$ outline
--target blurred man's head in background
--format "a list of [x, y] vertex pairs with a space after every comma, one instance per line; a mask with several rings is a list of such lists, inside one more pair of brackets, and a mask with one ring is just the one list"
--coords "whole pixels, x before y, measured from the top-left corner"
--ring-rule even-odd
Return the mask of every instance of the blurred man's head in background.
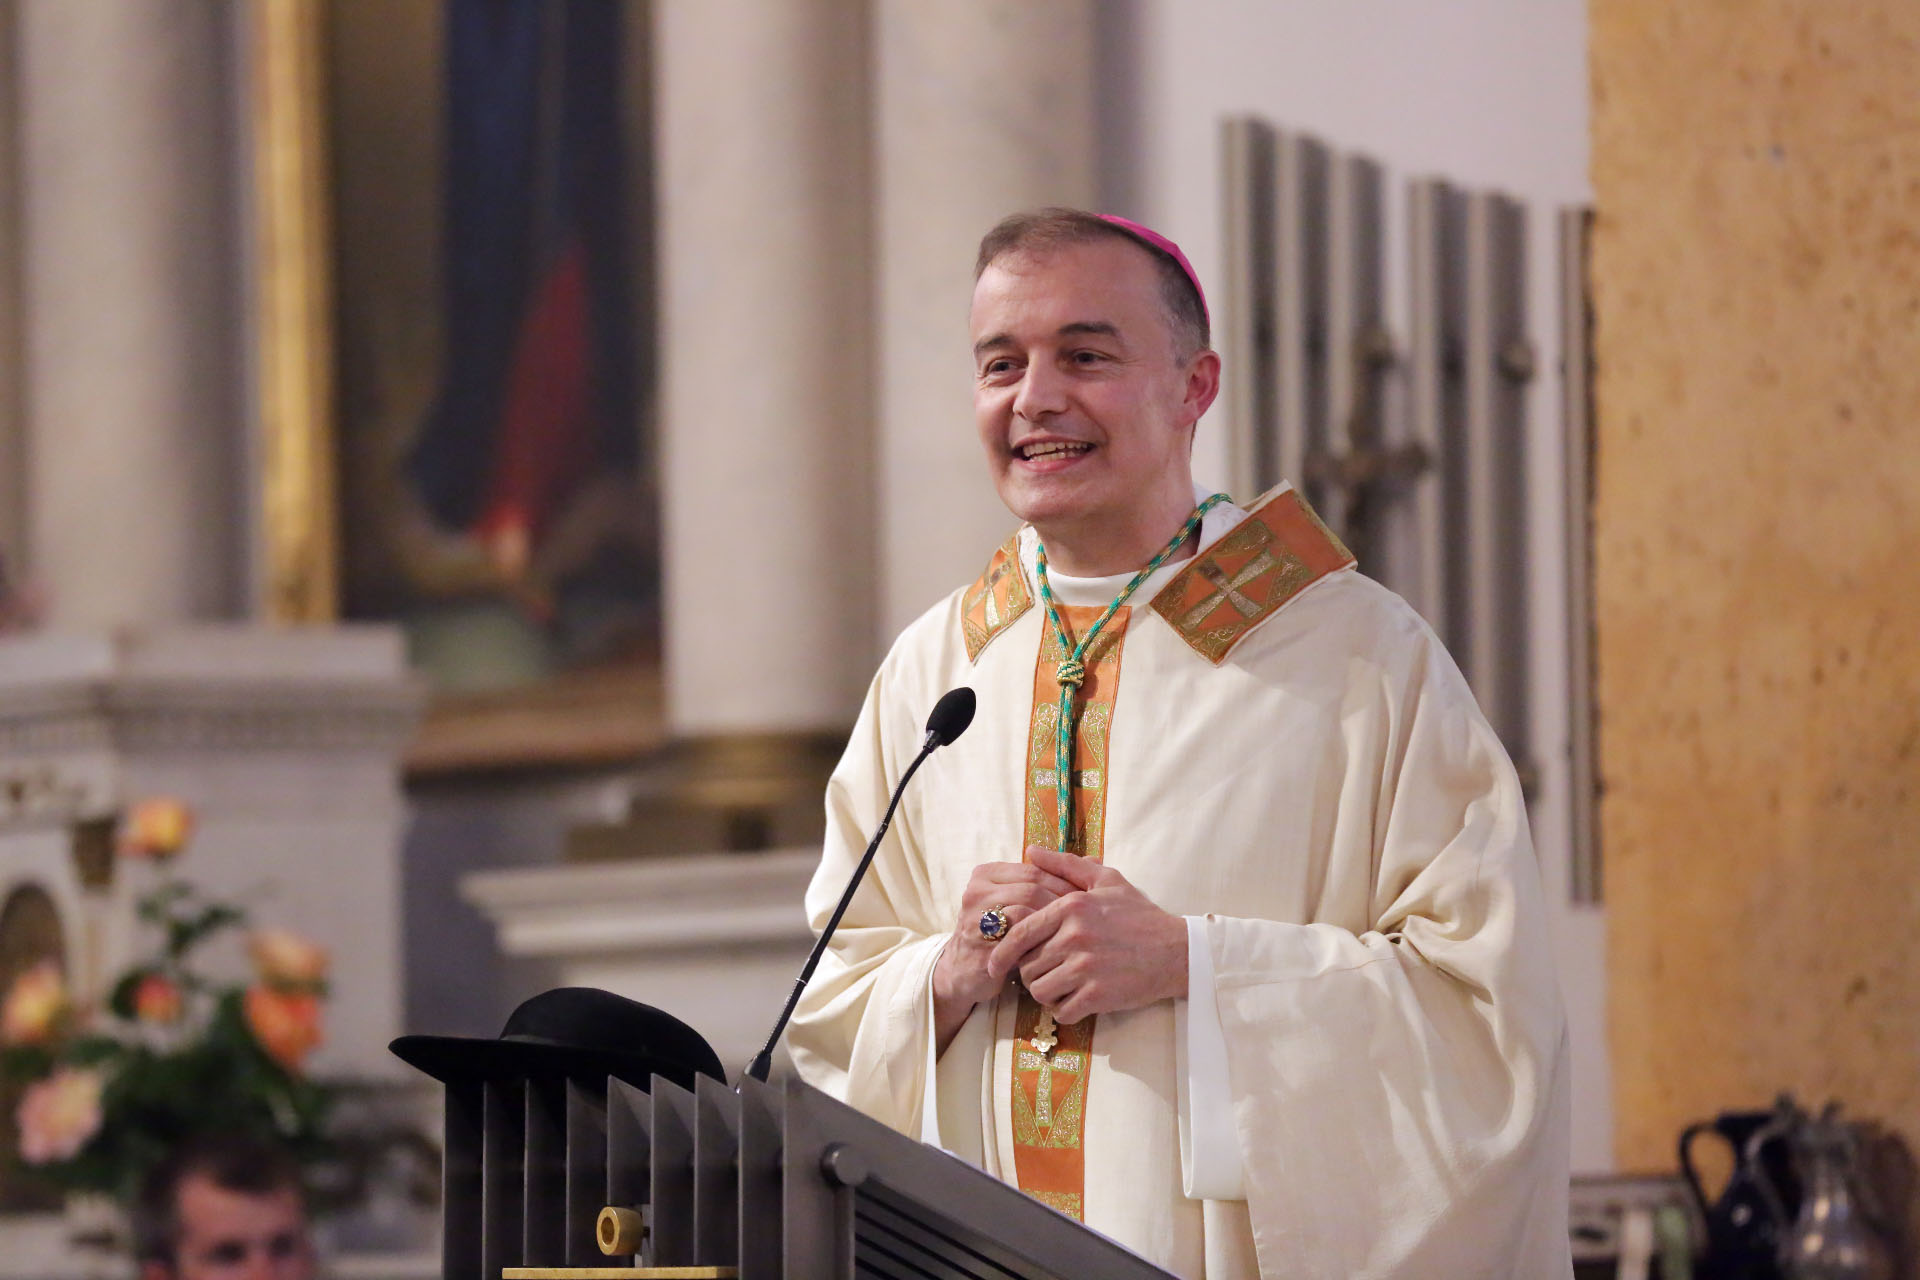
[[186, 1142], [147, 1176], [134, 1212], [135, 1244], [141, 1280], [311, 1280], [315, 1268], [299, 1166], [284, 1148], [241, 1134], [206, 1135]]

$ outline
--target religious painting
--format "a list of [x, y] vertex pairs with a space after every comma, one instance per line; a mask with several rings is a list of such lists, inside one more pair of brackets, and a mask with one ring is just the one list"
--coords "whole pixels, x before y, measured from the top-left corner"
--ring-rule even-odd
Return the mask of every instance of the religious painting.
[[631, 757], [658, 736], [660, 553], [648, 415], [652, 392], [645, 6], [592, 0], [454, 0], [391, 4], [330, 0], [322, 45], [334, 325], [340, 616], [399, 623], [413, 663], [437, 692], [414, 768], [505, 767]]

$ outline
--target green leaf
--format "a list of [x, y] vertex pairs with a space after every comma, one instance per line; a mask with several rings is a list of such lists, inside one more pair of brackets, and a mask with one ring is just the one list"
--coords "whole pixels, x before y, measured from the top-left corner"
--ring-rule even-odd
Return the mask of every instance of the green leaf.
[[29, 1081], [39, 1079], [50, 1073], [56, 1062], [55, 1052], [48, 1046], [33, 1044], [8, 1046], [0, 1049], [0, 1078], [10, 1081]]
[[204, 905], [197, 914], [175, 918], [168, 922], [168, 954], [178, 961], [190, 950], [220, 931], [242, 924], [245, 919], [244, 911], [228, 904], [215, 902]]
[[170, 880], [164, 882], [138, 900], [136, 904], [136, 916], [143, 922], [151, 924], [162, 924], [170, 917], [172, 907], [193, 895], [194, 891], [190, 885], [181, 880]]
[[101, 1035], [90, 1035], [77, 1038], [68, 1044], [63, 1055], [64, 1059], [75, 1066], [88, 1067], [100, 1067], [124, 1057], [132, 1050], [128, 1044], [112, 1037]]

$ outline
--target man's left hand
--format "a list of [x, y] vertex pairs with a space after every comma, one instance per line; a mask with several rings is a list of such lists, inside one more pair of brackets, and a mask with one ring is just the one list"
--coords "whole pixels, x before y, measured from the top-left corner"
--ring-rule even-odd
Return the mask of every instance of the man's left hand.
[[1025, 854], [1032, 865], [1072, 882], [1081, 892], [1066, 894], [1014, 925], [993, 949], [988, 967], [998, 981], [1017, 970], [1032, 997], [1052, 1010], [1057, 1021], [1066, 1025], [1095, 1014], [1127, 1010], [1188, 994], [1186, 921], [1159, 908], [1117, 870], [1075, 855], [1033, 846]]

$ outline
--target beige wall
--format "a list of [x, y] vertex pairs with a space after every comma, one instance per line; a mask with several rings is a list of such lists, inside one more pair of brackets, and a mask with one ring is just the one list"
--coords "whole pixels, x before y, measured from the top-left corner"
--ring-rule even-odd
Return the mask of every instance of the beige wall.
[[19, 571], [25, 556], [24, 473], [27, 465], [20, 415], [20, 364], [18, 292], [17, 150], [16, 141], [17, 119], [15, 49], [16, 12], [12, 0], [0, 0], [0, 551], [10, 571]]
[[1674, 1134], [1686, 1120], [1729, 1106], [1763, 1104], [1780, 1087], [1891, 1121], [1920, 1149], [1920, 567], [1920, 14], [1911, 0], [1774, 0], [1673, 5], [1666, 0], [1593, 0], [1591, 37], [1598, 383], [1597, 605], [1617, 1151], [1623, 1168], [1671, 1167]]

